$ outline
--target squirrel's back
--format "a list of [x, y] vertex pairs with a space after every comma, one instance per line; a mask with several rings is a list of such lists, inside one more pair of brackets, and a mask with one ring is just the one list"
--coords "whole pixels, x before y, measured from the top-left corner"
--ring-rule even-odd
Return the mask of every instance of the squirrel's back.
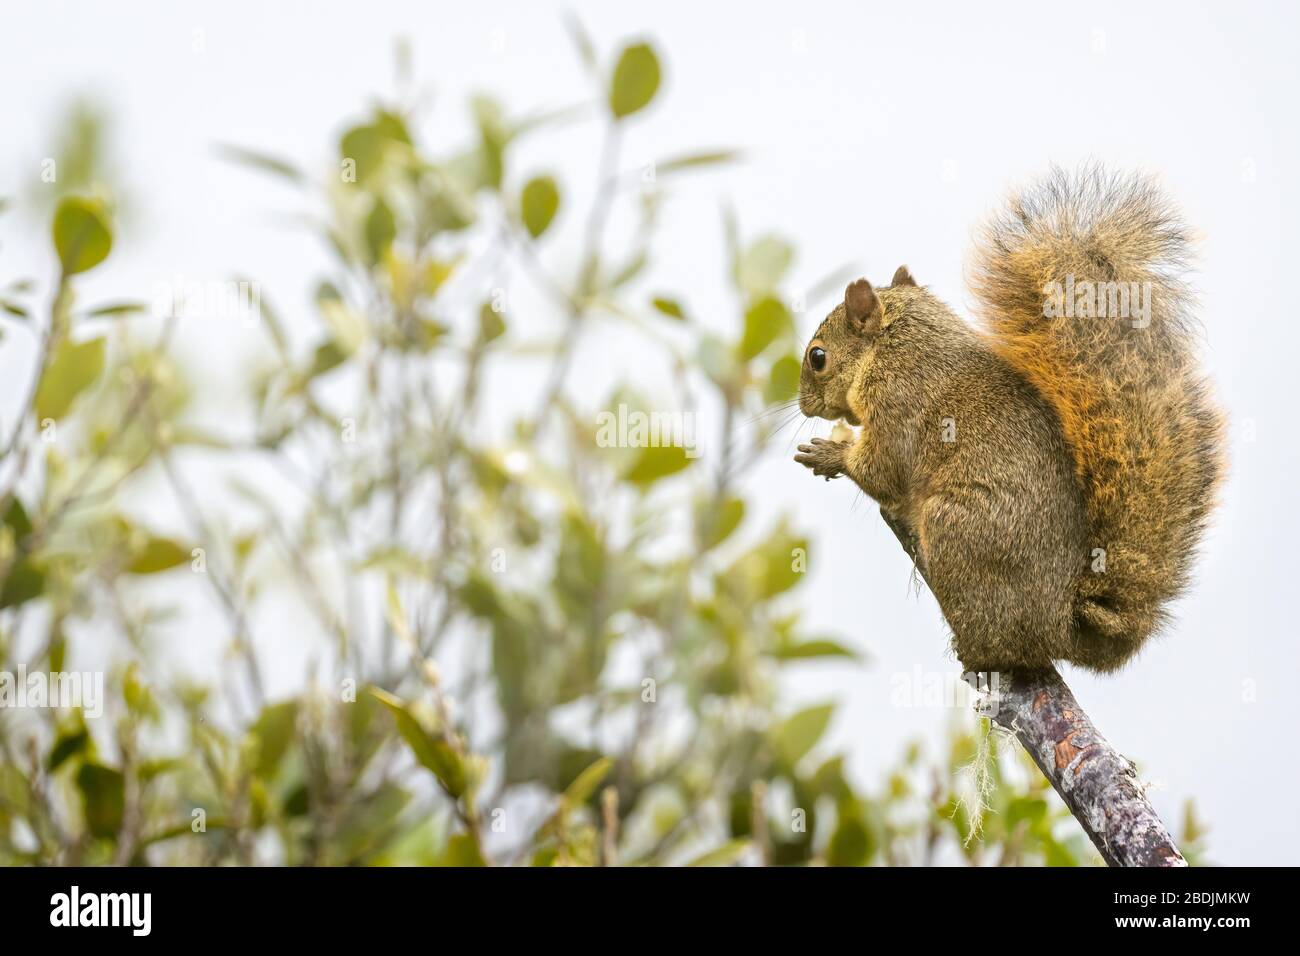
[[1190, 292], [1184, 280], [1190, 245], [1189, 229], [1148, 178], [1110, 174], [1092, 166], [1074, 174], [1056, 170], [1043, 182], [1017, 196], [979, 232], [970, 277], [991, 347], [1037, 389], [1055, 411], [1073, 458], [1086, 505], [1092, 554], [1083, 555], [1075, 611], [1078, 630], [1072, 661], [1102, 671], [1121, 666], [1165, 620], [1164, 606], [1184, 588], [1223, 472], [1224, 421], [1210, 396], [1195, 354]]

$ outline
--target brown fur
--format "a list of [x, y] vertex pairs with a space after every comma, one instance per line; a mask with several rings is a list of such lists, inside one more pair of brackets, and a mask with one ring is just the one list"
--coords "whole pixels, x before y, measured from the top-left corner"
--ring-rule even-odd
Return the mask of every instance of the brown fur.
[[[1148, 181], [1087, 170], [1073, 176], [1056, 171], [1041, 186], [1016, 198], [982, 229], [973, 260], [972, 280], [985, 327], [972, 328], [900, 268], [887, 289], [857, 279], [809, 345], [826, 350], [826, 366], [817, 372], [805, 356], [799, 402], [805, 414], [862, 425], [854, 444], [813, 440], [795, 459], [827, 478], [843, 473], [920, 534], [919, 561], [953, 631], [954, 648], [964, 667], [980, 671], [1036, 668], [1064, 659], [1101, 672], [1119, 668], [1164, 621], [1164, 605], [1184, 588], [1222, 470], [1223, 423], [1195, 364], [1188, 328], [1189, 295], [1181, 277], [1188, 245], [1187, 230]], [[1064, 284], [1068, 275], [1076, 282], [1150, 283], [1149, 325], [1122, 318], [1044, 317], [1051, 282]]]

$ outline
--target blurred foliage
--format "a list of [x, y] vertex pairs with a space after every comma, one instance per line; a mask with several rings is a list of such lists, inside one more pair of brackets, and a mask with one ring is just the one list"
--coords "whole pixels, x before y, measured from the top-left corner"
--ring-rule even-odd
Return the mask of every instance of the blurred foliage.
[[120, 221], [134, 206], [129, 197], [123, 195], [119, 168], [115, 160], [112, 113], [95, 97], [80, 97], [69, 102], [59, 114], [60, 121], [50, 151], [40, 158], [38, 176], [32, 178], [23, 196], [30, 211], [47, 219], [61, 200], [69, 196], [90, 197], [103, 200], [113, 195], [115, 216]]
[[[736, 482], [773, 439], [770, 409], [794, 396], [800, 355], [785, 287], [795, 247], [775, 234], [746, 240], [726, 216], [735, 322], [725, 335], [692, 318], [690, 289], [640, 291], [659, 234], [657, 210], [674, 176], [730, 162], [736, 154], [718, 148], [663, 160], [654, 181], [627, 188], [618, 166], [621, 129], [656, 101], [661, 75], [655, 48], [638, 42], [604, 62], [575, 23], [574, 37], [596, 85], [584, 114], [605, 140], [588, 209], [570, 209], [572, 191], [553, 172], [518, 167], [515, 146], [575, 112], [518, 117], [487, 97], [471, 101], [473, 140], [455, 149], [420, 141], [414, 106], [390, 101], [349, 125], [320, 180], [279, 158], [226, 146], [225, 157], [282, 180], [306, 202], [334, 261], [318, 286], [308, 342], [261, 297], [259, 368], [246, 384], [251, 419], [221, 435], [194, 424], [207, 402], [174, 359], [171, 317], [146, 316], [131, 302], [79, 308], [78, 278], [112, 256], [113, 205], [87, 173], [50, 214], [56, 274], [45, 312], [31, 280], [0, 289], [5, 312], [36, 343], [35, 380], [15, 428], [5, 434], [0, 482], [0, 665], [53, 672], [109, 658], [104, 715], [73, 708], [0, 709], [0, 863], [234, 863], [430, 865], [1088, 863], [1096, 856], [1027, 758], [992, 740], [989, 808], [976, 835], [961, 798], [982, 734], [971, 721], [953, 729], [950, 752], [934, 762], [912, 745], [879, 788], [861, 789], [824, 741], [834, 704], [791, 710], [778, 695], [781, 673], [811, 660], [857, 666], [857, 651], [806, 628], [797, 601], [809, 543], [788, 520], [761, 527]], [[603, 448], [568, 386], [575, 349], [596, 320], [624, 324], [675, 371], [652, 400], [621, 387], [602, 407], [689, 409], [708, 401], [722, 410], [716, 455], [694, 459], [677, 447]], [[187, 589], [205, 589], [227, 629], [230, 666], [204, 685], [176, 678], [153, 651]], [[266, 700], [264, 655], [276, 638], [266, 607], [292, 600], [302, 629], [320, 637], [319, 660], [298, 696]], [[546, 298], [560, 334], [540, 349], [524, 333], [547, 327], [490, 281], [510, 264]], [[547, 388], [540, 395], [484, 391], [491, 371], [525, 359], [545, 363]], [[564, 219], [587, 224], [571, 270], [554, 270], [548, 243]], [[193, 465], [225, 478], [251, 523], [195, 487]], [[628, 249], [605, 242], [603, 226], [616, 206], [639, 220]], [[250, 456], [283, 476], [278, 490], [244, 478]], [[68, 140], [97, 151], [99, 139], [76, 117]], [[141, 494], [172, 506], [130, 514]]]

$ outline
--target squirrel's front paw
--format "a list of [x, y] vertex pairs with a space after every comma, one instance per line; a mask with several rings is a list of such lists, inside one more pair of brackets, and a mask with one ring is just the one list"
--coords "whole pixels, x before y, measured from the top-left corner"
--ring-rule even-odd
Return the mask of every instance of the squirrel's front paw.
[[830, 440], [813, 437], [810, 444], [802, 444], [798, 446], [799, 453], [793, 457], [795, 461], [811, 469], [815, 475], [822, 476], [829, 480], [843, 474], [845, 470], [845, 454], [850, 446], [848, 442]]

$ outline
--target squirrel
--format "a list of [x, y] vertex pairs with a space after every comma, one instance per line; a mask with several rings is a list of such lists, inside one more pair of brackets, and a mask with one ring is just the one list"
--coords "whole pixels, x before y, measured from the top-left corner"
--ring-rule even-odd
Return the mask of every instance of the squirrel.
[[860, 426], [853, 442], [813, 438], [794, 459], [827, 480], [845, 474], [915, 536], [916, 562], [952, 631], [952, 647], [964, 668], [977, 672], [1034, 671], [1064, 660], [1097, 672], [1114, 672], [1168, 622], [1167, 604], [1184, 589], [1225, 469], [1225, 420], [1194, 357], [1192, 298], [1187, 279], [1191, 232], [1151, 179], [1089, 167], [1071, 173], [1054, 167], [1043, 181], [1017, 194], [978, 231], [967, 277], [977, 303], [978, 327], [967, 323], [900, 266], [888, 287], [875, 288], [865, 279], [854, 280], [804, 351], [798, 399], [802, 414]]

